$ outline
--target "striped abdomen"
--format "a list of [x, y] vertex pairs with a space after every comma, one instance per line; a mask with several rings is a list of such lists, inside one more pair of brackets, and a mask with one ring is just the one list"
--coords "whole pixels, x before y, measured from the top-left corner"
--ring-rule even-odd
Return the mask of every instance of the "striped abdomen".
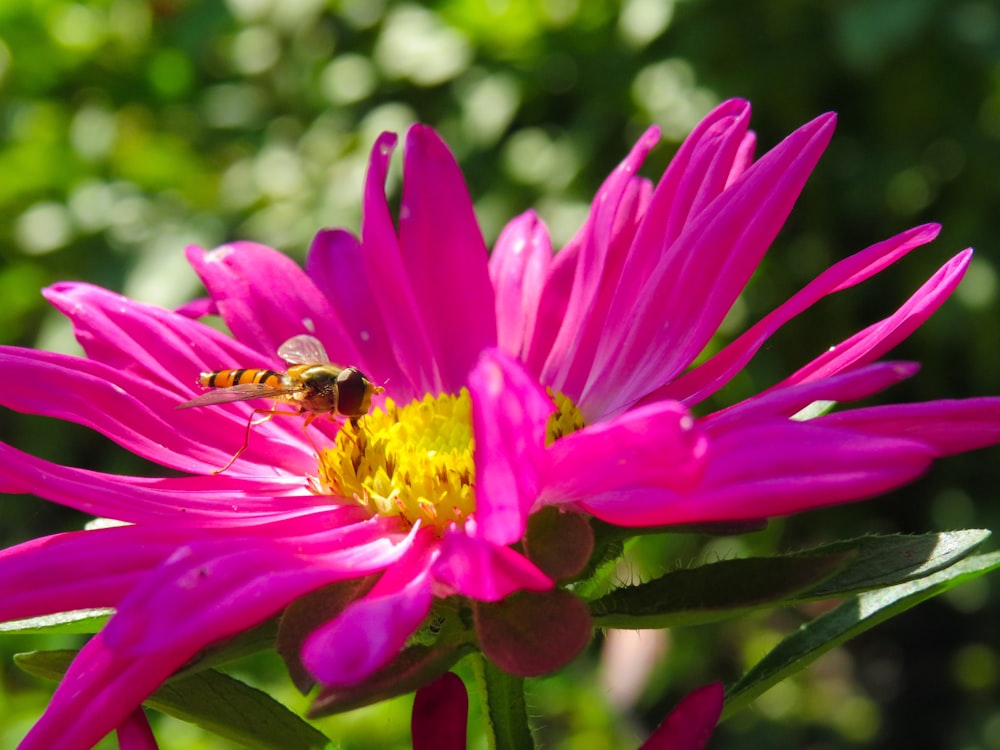
[[200, 374], [199, 381], [203, 387], [218, 388], [227, 388], [235, 385], [252, 384], [261, 384], [273, 388], [280, 388], [283, 384], [283, 373], [265, 369], [228, 369], [211, 372], [204, 372]]

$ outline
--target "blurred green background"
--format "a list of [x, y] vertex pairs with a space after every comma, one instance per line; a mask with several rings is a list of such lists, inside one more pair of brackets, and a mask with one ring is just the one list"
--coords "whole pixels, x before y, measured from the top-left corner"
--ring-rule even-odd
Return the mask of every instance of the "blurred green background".
[[[839, 112], [838, 132], [770, 256], [726, 324], [728, 333], [740, 331], [839, 258], [918, 223], [941, 221], [942, 237], [878, 278], [822, 304], [780, 333], [725, 395], [730, 399], [771, 384], [838, 340], [888, 314], [954, 253], [972, 244], [978, 255], [954, 299], [892, 356], [922, 361], [922, 373], [890, 394], [897, 401], [1000, 393], [997, 275], [1000, 245], [1000, 6], [987, 0], [743, 0], [454, 0], [422, 4], [384, 0], [104, 0], [100, 1], [4, 0], [0, 14], [0, 343], [75, 351], [67, 326], [43, 304], [38, 288], [59, 279], [84, 279], [147, 301], [174, 307], [200, 291], [181, 254], [188, 243], [210, 246], [241, 237], [271, 244], [301, 259], [314, 231], [327, 225], [358, 228], [361, 180], [375, 135], [423, 120], [440, 130], [463, 166], [488, 242], [515, 213], [536, 206], [559, 243], [573, 234], [597, 185], [649, 123], [659, 123], [667, 136], [644, 172], [657, 177], [682, 137], [712, 105], [732, 95], [751, 99], [761, 152], [807, 120], [829, 109]], [[832, 653], [719, 729], [712, 748], [955, 748], [1000, 749], [1000, 590], [989, 577], [923, 606]], [[562, 675], [533, 682], [529, 704], [544, 746], [554, 748], [635, 747], [683, 692], [712, 679], [731, 680], [810, 613], [776, 612], [730, 624], [631, 638], [608, 635]], [[660, 536], [636, 546], [626, 575], [639, 579], [697, 561], [799, 547], [861, 533], [999, 526], [1000, 448], [942, 461], [922, 483], [869, 503], [815, 512], [736, 540]], [[104, 471], [149, 472], [127, 453], [79, 428], [0, 412], [0, 438], [38, 455]], [[69, 641], [0, 637], [0, 747], [12, 746], [42, 710], [49, 688], [15, 669], [12, 653]], [[408, 698], [321, 724], [343, 748], [408, 746]], [[0, 530], [5, 544], [82, 524], [78, 516], [33, 498], [5, 496], [0, 504]], [[301, 709], [277, 662], [264, 658], [237, 665], [239, 673]], [[226, 748], [232, 746], [172, 720], [155, 725], [163, 748]], [[656, 666], [644, 684], [630, 658]]]

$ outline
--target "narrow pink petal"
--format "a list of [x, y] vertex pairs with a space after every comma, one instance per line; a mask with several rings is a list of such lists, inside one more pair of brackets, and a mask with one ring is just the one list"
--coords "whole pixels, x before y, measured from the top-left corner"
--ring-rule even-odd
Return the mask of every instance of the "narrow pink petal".
[[[635, 145], [627, 157], [607, 179], [598, 191], [585, 225], [579, 236], [579, 259], [575, 266], [573, 283], [558, 333], [553, 343], [541, 375], [541, 381], [573, 397], [577, 396], [589, 371], [590, 352], [579, 352], [582, 345], [591, 343], [589, 329], [602, 327], [605, 313], [640, 219], [649, 200], [649, 184], [635, 175], [650, 150], [659, 142], [660, 132], [656, 127], [648, 129]], [[609, 290], [607, 299], [599, 300], [598, 295], [603, 288]]]
[[548, 267], [548, 272], [541, 290], [533, 327], [526, 331], [522, 360], [527, 368], [536, 378], [540, 378], [541, 374], [563, 322], [573, 287], [576, 270], [580, 256], [580, 243], [576, 242], [569, 245], [555, 254]]
[[467, 750], [468, 697], [463, 681], [455, 673], [447, 672], [434, 681], [420, 688], [415, 695], [411, 722], [412, 750]]
[[595, 355], [605, 330], [616, 323], [607, 319], [615, 299], [638, 295], [645, 282], [690, 217], [714, 199], [746, 164], [734, 165], [734, 160], [747, 158], [745, 144], [750, 105], [733, 99], [709, 114], [684, 143], [653, 193], [646, 181], [633, 178], [625, 184], [620, 178], [635, 173], [650, 147], [658, 141], [658, 131], [649, 131], [637, 144], [621, 167], [611, 176], [599, 192], [581, 239], [582, 253], [563, 326], [542, 375], [542, 381], [578, 400], [594, 366]]
[[674, 491], [687, 491], [697, 484], [705, 467], [707, 441], [687, 409], [677, 402], [665, 402], [634, 410], [609, 421], [590, 426], [557, 440], [548, 450], [542, 495], [545, 502], [564, 502], [612, 491], [620, 487], [653, 486]]
[[842, 403], [855, 401], [869, 397], [915, 374], [920, 368], [916, 363], [898, 362], [881, 362], [816, 381], [774, 389], [761, 396], [754, 397], [707, 416], [701, 420], [702, 425], [710, 425], [716, 431], [722, 426], [755, 419], [778, 416], [791, 417], [814, 402], [825, 401]]
[[175, 308], [174, 312], [182, 316], [194, 319], [201, 318], [210, 315], [218, 315], [219, 313], [214, 301], [208, 297], [194, 299]]
[[546, 227], [533, 211], [528, 211], [512, 220], [501, 233], [490, 257], [489, 266], [491, 280], [495, 289], [498, 346], [513, 356], [520, 357], [526, 353], [528, 338], [535, 327], [539, 304], [552, 258], [552, 246]]
[[361, 360], [353, 341], [327, 300], [301, 268], [287, 256], [265, 246], [245, 241], [223, 246], [210, 252], [196, 247], [188, 247], [187, 258], [205, 285], [223, 319], [236, 338], [270, 357], [275, 364], [281, 364], [276, 355], [278, 348], [292, 336], [305, 333], [314, 335], [324, 343], [332, 362], [349, 365]]
[[459, 530], [447, 532], [442, 541], [441, 552], [432, 569], [434, 580], [450, 592], [459, 594], [481, 601], [494, 602], [520, 590], [544, 591], [552, 588], [553, 582], [531, 562], [510, 547], [496, 545], [478, 536], [471, 535]]
[[641, 746], [640, 750], [702, 750], [706, 747], [721, 714], [724, 698], [724, 690], [721, 683], [716, 682], [695, 690], [683, 699], [657, 728], [649, 739]]
[[849, 288], [876, 274], [912, 250], [933, 240], [939, 232], [939, 225], [923, 225], [876, 244], [839, 262], [822, 273], [815, 279], [710, 359], [649, 394], [643, 401], [647, 402], [663, 399], [679, 399], [690, 405], [696, 404], [714, 393], [739, 372], [769, 338], [781, 327], [827, 295]]
[[608, 316], [609, 328], [605, 330], [591, 377], [579, 406], [590, 421], [621, 410], [683, 371], [703, 348], [747, 282], [784, 221], [833, 132], [834, 116], [828, 113], [800, 128], [759, 160], [692, 221], [664, 254], [636, 297], [620, 289]]
[[193, 535], [190, 530], [165, 530], [131, 526], [124, 526], [89, 531], [71, 532], [37, 539], [3, 550], [0, 555], [0, 621], [26, 618], [63, 611], [117, 606], [121, 599], [151, 570], [160, 564]]
[[683, 142], [657, 185], [645, 218], [636, 238], [636, 245], [627, 262], [625, 283], [633, 285], [630, 291], [622, 290], [623, 294], [637, 292], [645, 278], [653, 269], [666, 249], [679, 238], [688, 223], [702, 212], [722, 191], [736, 180], [751, 163], [754, 141], [749, 137], [750, 103], [743, 100], [731, 99], [720, 104], [701, 121]]
[[396, 402], [405, 403], [419, 395], [407, 371], [401, 367], [385, 325], [378, 302], [381, 290], [366, 273], [360, 242], [349, 232], [342, 230], [323, 230], [317, 234], [311, 245], [306, 265], [309, 276], [326, 297], [355, 343], [360, 354], [360, 360], [353, 364], [361, 369], [377, 384], [386, 384]]
[[141, 706], [131, 712], [127, 719], [117, 728], [117, 736], [119, 744], [119, 750], [157, 750], [158, 746], [144, 711]]
[[399, 242], [402, 258], [413, 289], [415, 302], [423, 315], [439, 366], [444, 390], [453, 392], [460, 388], [482, 349], [496, 345], [497, 335], [494, 295], [488, 272], [488, 252], [476, 219], [465, 183], [453, 156], [438, 135], [428, 126], [413, 125], [406, 138], [402, 199], [399, 224]]
[[950, 295], [961, 281], [973, 254], [970, 248], [955, 256], [940, 269], [892, 315], [865, 329], [825, 352], [785, 380], [779, 386], [811, 381], [829, 376], [835, 373], [874, 361], [896, 346], [927, 320]]
[[23, 741], [22, 750], [86, 750], [123, 722], [156, 687], [204, 646], [256, 625], [299, 596], [335, 580], [371, 573], [395, 561], [409, 545], [382, 545], [383, 553], [375, 548], [339, 551], [311, 561], [272, 543], [248, 547], [243, 539], [232, 540], [183, 549], [141, 583], [122, 603], [109, 624], [82, 649], [58, 687], [44, 715]]
[[625, 526], [648, 526], [766, 518], [874, 496], [912, 480], [927, 469], [933, 457], [933, 449], [918, 440], [872, 436], [817, 425], [818, 419], [807, 422], [775, 420], [743, 426], [712, 437], [709, 447], [709, 458], [700, 486], [688, 492], [675, 492], [647, 487], [626, 488], [577, 501], [577, 506], [610, 523]]
[[1000, 443], [1000, 399], [989, 397], [961, 400], [945, 400], [908, 404], [894, 404], [833, 413], [817, 419], [821, 424], [857, 431], [870, 436], [903, 437], [918, 440], [931, 447], [936, 457], [950, 455]]
[[306, 640], [302, 652], [303, 663], [319, 682], [326, 686], [345, 686], [361, 681], [386, 664], [397, 654], [430, 610], [433, 599], [430, 570], [436, 551], [429, 532], [417, 532], [414, 544], [396, 565], [389, 568], [365, 597], [352, 603], [335, 619], [313, 632]]
[[543, 459], [547, 420], [555, 409], [553, 402], [517, 361], [496, 349], [484, 351], [468, 379], [472, 400], [473, 433], [475, 441], [476, 519], [482, 538], [498, 545], [512, 544], [523, 536], [529, 512], [537, 499], [540, 481], [539, 474]]
[[385, 186], [390, 158], [396, 144], [396, 135], [384, 132], [377, 140], [372, 150], [365, 186], [362, 225], [362, 258], [369, 283], [380, 292], [375, 298], [382, 312], [381, 318], [401, 369], [409, 374], [410, 379], [417, 393], [439, 393], [444, 390], [429, 332], [402, 258], [399, 243], [385, 194]]
[[129, 522], [168, 522], [180, 525], [205, 526], [216, 524], [253, 524], [255, 517], [265, 517], [321, 506], [321, 499], [307, 490], [303, 477], [276, 475], [248, 478], [226, 475], [199, 477], [153, 478], [112, 475], [47, 462], [0, 443], [0, 492], [34, 494], [94, 516], [107, 517]]

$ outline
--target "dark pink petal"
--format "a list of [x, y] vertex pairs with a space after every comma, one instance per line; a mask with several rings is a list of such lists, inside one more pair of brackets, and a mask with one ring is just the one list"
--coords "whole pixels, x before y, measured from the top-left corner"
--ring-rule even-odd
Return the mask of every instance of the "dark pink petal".
[[765, 251], [779, 230], [833, 132], [834, 116], [828, 113], [802, 127], [761, 158], [696, 217], [689, 221], [676, 241], [664, 253], [651, 273], [643, 278], [638, 297], [621, 286], [608, 315], [609, 327], [604, 331], [591, 377], [579, 406], [590, 421], [617, 412], [679, 374], [703, 348], [758, 265]]
[[396, 656], [430, 610], [433, 599], [430, 569], [435, 554], [434, 543], [429, 534], [417, 532], [414, 536], [415, 542], [399, 562], [387, 570], [368, 594], [348, 605], [340, 615], [314, 632], [306, 639], [302, 652], [303, 663], [318, 681], [325, 686], [346, 686], [363, 680]]
[[396, 561], [408, 546], [379, 540], [368, 547], [335, 551], [320, 558], [306, 558], [271, 541], [248, 547], [243, 539], [235, 538], [180, 550], [122, 601], [114, 618], [80, 652], [57, 689], [46, 712], [23, 741], [22, 750], [87, 750], [125, 719], [159, 684], [203, 647], [255, 625], [281, 609], [292, 600], [331, 581], [372, 573]]
[[376, 298], [382, 312], [381, 316], [401, 370], [406, 371], [417, 393], [440, 393], [444, 390], [430, 334], [407, 273], [385, 194], [385, 185], [389, 161], [396, 144], [396, 135], [383, 132], [373, 147], [365, 185], [362, 224], [362, 258], [369, 283], [380, 291]]
[[591, 212], [579, 237], [579, 256], [569, 297], [557, 334], [542, 370], [541, 381], [573, 398], [577, 397], [589, 372], [595, 338], [603, 327], [604, 318], [636, 230], [650, 197], [649, 182], [636, 177], [636, 173], [650, 150], [659, 142], [659, 128], [650, 128], [639, 140], [626, 158], [601, 186], [593, 202]]
[[881, 362], [816, 381], [773, 389], [764, 395], [754, 397], [707, 416], [700, 421], [702, 425], [709, 425], [716, 431], [723, 425], [776, 416], [791, 417], [818, 400], [842, 403], [855, 401], [869, 397], [915, 374], [920, 368], [916, 363], [898, 362]]
[[695, 690], [683, 699], [657, 728], [649, 739], [641, 746], [640, 750], [702, 750], [706, 747], [723, 709], [724, 691], [721, 683], [716, 682]]
[[412, 744], [413, 750], [466, 750], [467, 743], [468, 696], [462, 679], [451, 672], [446, 672], [434, 681], [422, 687], [416, 692], [412, 713], [411, 726]]
[[440, 555], [432, 567], [432, 576], [449, 591], [481, 601], [497, 601], [517, 591], [523, 590], [542, 591], [552, 588], [553, 582], [530, 561], [509, 547], [496, 545], [484, 539], [456, 530], [445, 534], [442, 540]]
[[1000, 399], [987, 397], [962, 400], [945, 400], [908, 404], [895, 404], [833, 413], [817, 419], [820, 424], [857, 431], [870, 436], [903, 437], [921, 441], [932, 449], [937, 458], [1000, 443]]
[[781, 327], [827, 295], [849, 288], [876, 274], [912, 250], [933, 240], [939, 232], [939, 225], [922, 225], [872, 246], [832, 266], [710, 359], [651, 393], [643, 400], [647, 402], [663, 399], [678, 399], [692, 406], [713, 394], [739, 372], [769, 338]]
[[453, 156], [438, 135], [429, 127], [417, 124], [410, 128], [406, 140], [402, 198], [399, 223], [399, 242], [403, 262], [412, 286], [415, 301], [423, 316], [440, 370], [444, 390], [454, 392], [460, 388], [482, 349], [496, 345], [497, 335], [494, 295], [488, 272], [488, 252], [476, 219], [464, 180]]
[[317, 286], [326, 297], [355, 343], [362, 361], [351, 363], [360, 368], [378, 384], [385, 384], [396, 401], [404, 403], [419, 396], [408, 372], [400, 366], [384, 323], [379, 305], [381, 290], [367, 274], [359, 240], [345, 230], [322, 230], [313, 240], [306, 263], [306, 270]]
[[577, 501], [577, 506], [610, 523], [625, 526], [649, 526], [767, 518], [877, 495], [916, 478], [927, 469], [934, 455], [929, 445], [914, 439], [874, 436], [816, 425], [818, 421], [773, 420], [745, 425], [710, 436], [709, 457], [700, 486], [688, 492], [674, 492], [648, 487], [625, 488]]
[[518, 358], [526, 353], [528, 338], [535, 327], [539, 304], [552, 258], [552, 246], [546, 227], [533, 211], [528, 211], [512, 220], [500, 234], [489, 260], [490, 275], [495, 291], [498, 347]]
[[856, 334], [838, 345], [832, 347], [778, 385], [787, 385], [820, 379], [844, 370], [872, 362], [897, 345], [927, 320], [950, 295], [961, 281], [973, 254], [970, 248], [956, 255], [940, 269], [892, 315]]
[[293, 336], [306, 333], [314, 335], [323, 342], [332, 361], [344, 365], [362, 362], [358, 350], [327, 300], [301, 268], [287, 256], [265, 246], [247, 242], [228, 244], [209, 252], [197, 247], [188, 247], [187, 258], [203, 282], [224, 321], [237, 339], [254, 348], [277, 366], [283, 365], [275, 353], [282, 344]]
[[125, 721], [118, 727], [117, 734], [119, 745], [119, 750], [157, 750], [158, 746], [144, 711], [141, 706], [131, 712]]
[[496, 349], [484, 351], [468, 379], [472, 401], [472, 416], [475, 445], [476, 515], [479, 536], [497, 545], [511, 544], [521, 538], [526, 528], [527, 516], [538, 495], [547, 421], [556, 408], [552, 401], [517, 361]]
[[546, 503], [571, 501], [624, 488], [640, 486], [655, 487], [683, 492], [696, 486], [705, 468], [707, 441], [687, 409], [677, 402], [664, 402], [631, 411], [617, 418], [590, 426], [557, 440], [548, 450], [541, 496]]

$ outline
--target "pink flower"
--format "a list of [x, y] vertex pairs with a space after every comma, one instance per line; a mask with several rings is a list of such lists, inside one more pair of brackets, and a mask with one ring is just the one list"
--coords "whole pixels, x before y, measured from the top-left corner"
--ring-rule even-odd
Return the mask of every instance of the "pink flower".
[[[205, 646], [239, 633], [328, 584], [381, 575], [305, 640], [301, 658], [311, 674], [326, 686], [350, 686], [391, 661], [440, 598], [457, 595], [472, 603], [486, 655], [527, 671], [503, 639], [504, 617], [548, 609], [512, 604], [502, 611], [476, 605], [547, 590], [586, 560], [567, 565], [527, 538], [527, 556], [510, 546], [524, 539], [529, 517], [548, 505], [629, 527], [763, 518], [876, 495], [919, 476], [934, 458], [1000, 441], [1000, 401], [988, 398], [843, 410], [806, 421], [789, 418], [813, 402], [861, 400], [916, 372], [914, 364], [872, 364], [930, 315], [955, 288], [969, 260], [968, 250], [954, 257], [893, 315], [826, 351], [782, 382], [751, 399], [697, 418], [690, 410], [732, 378], [776, 329], [826, 295], [855, 285], [936, 236], [936, 226], [916, 228], [840, 261], [706, 362], [692, 367], [777, 233], [833, 131], [833, 115], [817, 117], [755, 162], [746, 102], [723, 103], [698, 126], [655, 187], [635, 174], [659, 135], [651, 129], [600, 189], [586, 224], [570, 244], [554, 255], [544, 225], [530, 212], [510, 222], [489, 259], [461, 175], [447, 148], [430, 129], [416, 125], [407, 136], [399, 230], [393, 224], [383, 188], [395, 136], [382, 135], [372, 152], [360, 239], [340, 230], [320, 232], [304, 271], [274, 250], [247, 242], [188, 254], [211, 298], [174, 313], [82, 283], [61, 283], [46, 290], [46, 297], [72, 321], [86, 358], [14, 348], [0, 349], [7, 380], [0, 402], [14, 410], [81, 423], [178, 475], [161, 478], [114, 476], [50, 463], [0, 444], [0, 491], [28, 493], [125, 524], [42, 538], [0, 552], [0, 619], [14, 619], [79, 608], [115, 607], [116, 614], [79, 654], [23, 748], [87, 748], [124, 721], [156, 686]], [[199, 392], [198, 372], [228, 368], [288, 368], [276, 354], [288, 338], [314, 334], [337, 363], [356, 366], [387, 390], [357, 426], [318, 419], [303, 433], [302, 420], [280, 416], [251, 428], [248, 448], [221, 474], [245, 438], [250, 405], [240, 403], [176, 410]], [[549, 670], [584, 646], [588, 631], [573, 631]], [[233, 337], [193, 319], [195, 312], [219, 314]], [[555, 610], [575, 613], [572, 595], [556, 590]]]

